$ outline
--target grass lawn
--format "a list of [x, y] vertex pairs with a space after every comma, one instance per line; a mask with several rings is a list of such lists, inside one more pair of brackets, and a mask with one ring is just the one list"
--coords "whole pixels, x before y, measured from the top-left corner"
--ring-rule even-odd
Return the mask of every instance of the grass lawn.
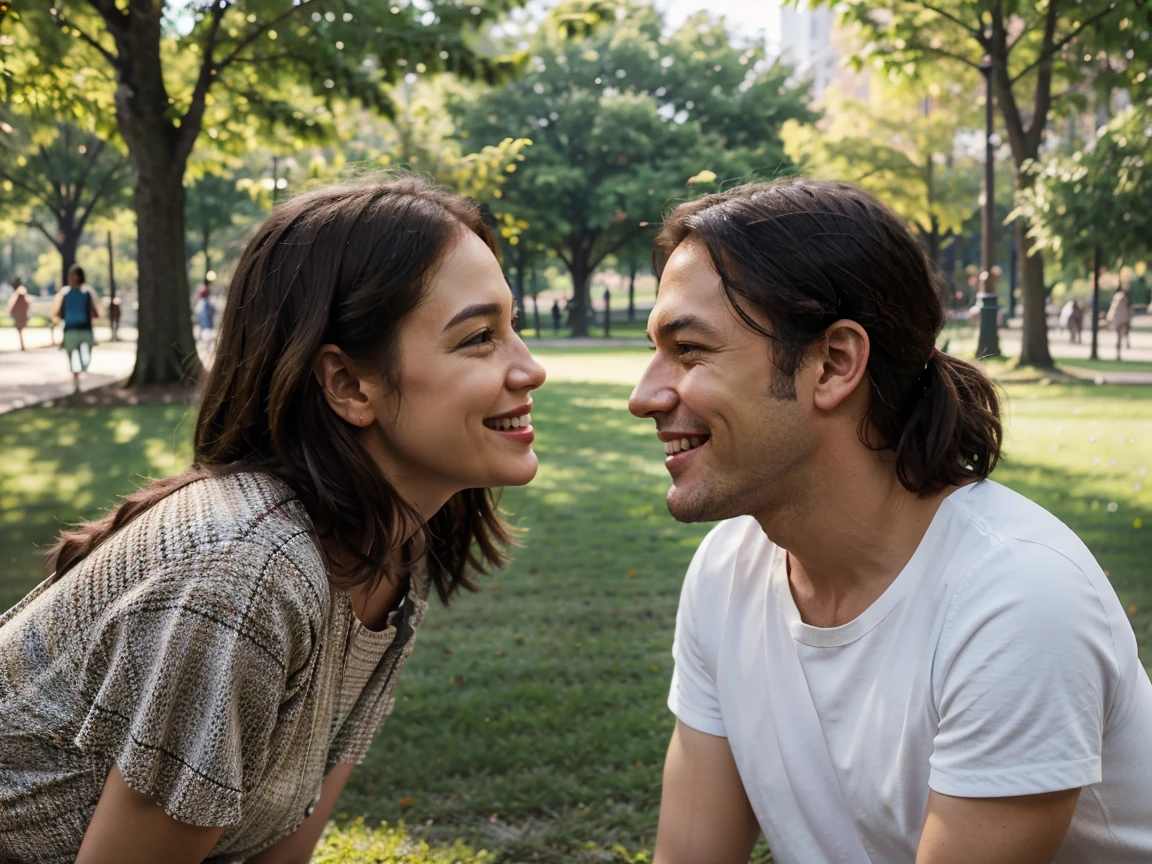
[[[524, 529], [523, 544], [510, 568], [484, 580], [480, 594], [460, 597], [450, 610], [433, 609], [401, 684], [395, 715], [351, 783], [339, 809], [346, 815], [406, 822], [414, 834], [440, 844], [459, 838], [495, 853], [498, 862], [632, 861], [651, 847], [655, 829], [662, 759], [673, 719], [664, 706], [671, 666], [669, 653], [680, 582], [693, 550], [710, 526], [676, 524], [665, 512], [663, 454], [650, 425], [625, 412], [630, 386], [650, 356], [646, 350], [540, 351], [552, 380], [537, 396], [534, 414], [542, 470], [532, 486], [507, 491], [502, 502]], [[1009, 455], [995, 477], [1056, 513], [1082, 536], [1107, 570], [1131, 616], [1146, 667], [1152, 662], [1152, 476], [1152, 387], [1008, 385]], [[190, 418], [179, 407], [141, 407], [82, 410], [31, 409], [0, 416], [0, 503], [0, 605], [10, 605], [39, 579], [36, 546], [50, 543], [56, 522], [94, 513], [143, 474], [166, 474], [186, 460]]]

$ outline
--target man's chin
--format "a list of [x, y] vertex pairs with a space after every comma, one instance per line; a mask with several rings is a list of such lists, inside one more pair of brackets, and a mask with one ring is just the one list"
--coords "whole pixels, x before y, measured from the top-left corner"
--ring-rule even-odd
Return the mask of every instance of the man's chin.
[[692, 523], [706, 521], [713, 521], [720, 517], [710, 515], [714, 508], [703, 496], [695, 495], [690, 491], [674, 484], [669, 490], [666, 500], [669, 513], [676, 521], [684, 523]]

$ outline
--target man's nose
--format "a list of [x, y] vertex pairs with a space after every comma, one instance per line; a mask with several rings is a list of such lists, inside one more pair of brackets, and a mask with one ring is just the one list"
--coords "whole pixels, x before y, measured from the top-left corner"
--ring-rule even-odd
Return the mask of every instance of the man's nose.
[[672, 411], [678, 403], [678, 396], [674, 388], [674, 383], [660, 357], [654, 357], [630, 396], [628, 406], [631, 413], [638, 418], [650, 418], [656, 415]]

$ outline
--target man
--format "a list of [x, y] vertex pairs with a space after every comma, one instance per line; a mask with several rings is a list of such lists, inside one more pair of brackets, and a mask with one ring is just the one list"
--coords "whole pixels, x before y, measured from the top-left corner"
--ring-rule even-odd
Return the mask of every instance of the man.
[[64, 322], [62, 345], [68, 357], [75, 393], [80, 393], [80, 375], [88, 369], [94, 344], [93, 318], [101, 317], [92, 290], [86, 283], [84, 270], [77, 264], [72, 264], [67, 273], [67, 284], [61, 288], [54, 301], [52, 312], [52, 322]]
[[845, 185], [796, 181], [742, 187], [683, 205], [671, 214], [656, 243], [660, 291], [648, 325], [656, 353], [630, 401], [633, 414], [655, 420], [671, 479], [668, 508], [679, 521], [725, 520], [707, 536], [688, 571], [677, 618], [670, 706], [677, 719], [666, 762], [654, 864], [734, 864], [746, 862], [761, 829], [780, 864], [1067, 864], [1152, 862], [1152, 689], [1125, 613], [1098, 564], [1072, 532], [1036, 504], [987, 479], [998, 458], [1002, 435], [996, 390], [978, 368], [934, 349], [945, 318], [927, 260], [898, 218], [869, 195]]

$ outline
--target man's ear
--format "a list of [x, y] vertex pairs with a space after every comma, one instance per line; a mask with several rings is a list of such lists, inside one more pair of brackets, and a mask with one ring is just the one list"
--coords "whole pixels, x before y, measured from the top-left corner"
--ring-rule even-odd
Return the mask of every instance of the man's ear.
[[362, 428], [372, 425], [376, 420], [370, 399], [364, 391], [369, 388], [362, 386], [362, 374], [350, 358], [337, 345], [325, 344], [318, 351], [313, 366], [313, 372], [330, 407], [339, 416], [351, 425]]
[[867, 374], [867, 366], [870, 354], [870, 340], [864, 328], [855, 321], [842, 319], [833, 323], [825, 332], [824, 336], [817, 344], [816, 356], [811, 359], [817, 367], [815, 376], [813, 397], [816, 407], [824, 411], [833, 411], [854, 394]]

